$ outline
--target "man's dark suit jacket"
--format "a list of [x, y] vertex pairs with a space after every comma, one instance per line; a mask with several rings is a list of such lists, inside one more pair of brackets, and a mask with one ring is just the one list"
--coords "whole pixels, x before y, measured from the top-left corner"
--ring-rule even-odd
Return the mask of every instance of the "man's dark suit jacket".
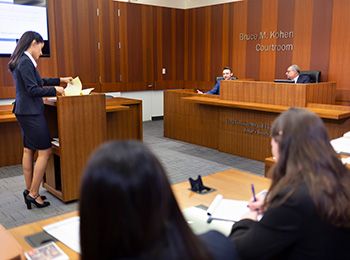
[[60, 78], [54, 78], [42, 79], [39, 74], [34, 65], [30, 59], [25, 53], [20, 59], [18, 64], [13, 72], [13, 76], [15, 81], [16, 87], [16, 99], [15, 104], [13, 110], [14, 113], [20, 115], [34, 115], [43, 113], [44, 107], [42, 97], [49, 96], [55, 96], [56, 92], [55, 88], [45, 88], [42, 86], [56, 86], [60, 84]]
[[300, 74], [298, 78], [296, 83], [311, 83], [311, 79], [309, 75], [304, 74]]
[[[219, 95], [220, 93], [220, 81], [224, 79], [222, 78], [218, 79], [217, 80], [215, 86], [210, 90], [204, 94], [210, 94]], [[237, 79], [234, 75], [230, 80], [235, 80]]]

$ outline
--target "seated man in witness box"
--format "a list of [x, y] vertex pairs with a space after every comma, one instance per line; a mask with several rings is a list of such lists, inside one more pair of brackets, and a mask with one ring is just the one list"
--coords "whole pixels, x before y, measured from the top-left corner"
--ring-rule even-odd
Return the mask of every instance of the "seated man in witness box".
[[294, 83], [311, 83], [311, 79], [309, 75], [304, 74], [300, 74], [300, 69], [298, 65], [292, 65], [288, 67], [286, 74], [288, 79], [294, 81]]
[[[221, 79], [217, 79], [215, 86], [209, 91], [204, 93], [202, 91], [198, 90], [197, 89], [197, 93], [202, 94], [212, 94], [219, 95], [220, 91], [220, 82], [222, 79], [220, 78]], [[229, 67], [224, 67], [223, 69], [223, 80], [233, 80], [238, 79], [233, 75], [232, 70], [230, 67]]]

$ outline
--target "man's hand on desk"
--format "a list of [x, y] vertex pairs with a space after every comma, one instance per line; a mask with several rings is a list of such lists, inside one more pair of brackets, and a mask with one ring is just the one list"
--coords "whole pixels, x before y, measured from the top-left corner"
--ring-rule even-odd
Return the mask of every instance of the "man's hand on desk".
[[199, 94], [204, 94], [202, 91], [197, 89], [196, 92]]

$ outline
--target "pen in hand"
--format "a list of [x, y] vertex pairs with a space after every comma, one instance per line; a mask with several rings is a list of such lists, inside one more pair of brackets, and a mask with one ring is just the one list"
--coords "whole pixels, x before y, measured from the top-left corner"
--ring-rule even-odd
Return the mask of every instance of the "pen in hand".
[[256, 202], [257, 201], [255, 191], [254, 184], [251, 184], [251, 188], [253, 197], [253, 201]]

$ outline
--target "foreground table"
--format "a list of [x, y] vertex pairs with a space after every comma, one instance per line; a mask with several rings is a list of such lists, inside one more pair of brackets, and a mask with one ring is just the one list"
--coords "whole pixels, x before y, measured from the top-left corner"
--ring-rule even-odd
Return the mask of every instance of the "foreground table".
[[[244, 200], [248, 200], [251, 196], [251, 191], [250, 186], [253, 182], [257, 191], [268, 188], [270, 184], [270, 180], [266, 178], [237, 170], [230, 169], [225, 171], [219, 172], [202, 178], [205, 185], [216, 189], [216, 191], [203, 195], [197, 194], [189, 190], [189, 184], [187, 181], [172, 185], [172, 188], [174, 192], [181, 209], [201, 204], [208, 206], [217, 194], [221, 194], [226, 198]], [[43, 231], [42, 227], [70, 217], [76, 216], [79, 212], [75, 211], [69, 213], [17, 227], [9, 230], [26, 252], [32, 247], [25, 241], [24, 237]], [[60, 242], [56, 244], [68, 255], [70, 259], [79, 259], [79, 255], [75, 252]]]

